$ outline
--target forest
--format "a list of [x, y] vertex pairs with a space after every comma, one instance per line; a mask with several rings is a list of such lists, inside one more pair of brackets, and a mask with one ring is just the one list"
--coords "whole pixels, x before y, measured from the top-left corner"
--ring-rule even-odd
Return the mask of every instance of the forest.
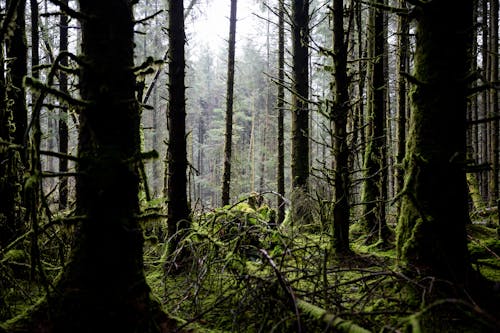
[[0, 333], [44, 333], [287, 332], [500, 332], [500, 197], [499, 0], [0, 0]]

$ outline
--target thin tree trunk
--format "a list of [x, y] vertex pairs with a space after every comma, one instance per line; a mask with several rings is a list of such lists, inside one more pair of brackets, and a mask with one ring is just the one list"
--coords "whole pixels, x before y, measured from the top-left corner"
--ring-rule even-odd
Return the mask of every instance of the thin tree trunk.
[[362, 193], [363, 213], [362, 223], [368, 234], [367, 241], [371, 243], [378, 240], [384, 243], [388, 240], [389, 233], [385, 217], [386, 185], [386, 129], [386, 103], [385, 68], [384, 56], [385, 50], [384, 21], [384, 12], [371, 6], [369, 17], [369, 34], [368, 49], [370, 60], [368, 100], [368, 110], [369, 132], [368, 141], [365, 149], [364, 166], [364, 178]]
[[277, 98], [278, 124], [278, 154], [277, 177], [277, 189], [278, 193], [277, 204], [278, 208], [277, 221], [278, 225], [282, 223], [285, 217], [285, 203], [284, 199], [285, 193], [284, 157], [284, 102], [285, 97], [284, 86], [284, 71], [285, 61], [284, 38], [285, 32], [284, 27], [285, 23], [284, 16], [285, 15], [284, 0], [279, 0], [278, 44], [278, 82], [277, 89], [278, 87]]
[[[489, 57], [489, 82], [498, 82], [498, 67], [499, 63], [498, 58], [498, 16], [499, 4], [498, 0], [490, 0], [490, 20], [489, 24], [490, 30]], [[492, 120], [491, 129], [492, 134], [491, 139], [491, 157], [492, 161], [491, 180], [490, 201], [492, 205], [495, 205], [499, 195], [499, 152], [500, 128], [499, 119]], [[491, 117], [495, 117], [499, 115], [499, 110], [498, 89], [494, 88], [489, 90], [489, 113]]]
[[[68, 154], [68, 122], [69, 120], [67, 107], [62, 105], [59, 112], [58, 130], [59, 134], [59, 152], [63, 154]], [[59, 52], [68, 51], [68, 16], [64, 14], [61, 14], [60, 18], [59, 35]], [[62, 177], [59, 181], [59, 209], [63, 210], [67, 207], [68, 201], [68, 181], [67, 177]], [[59, 71], [59, 89], [64, 93], [68, 94], [68, 81], [67, 74], [63, 71]], [[68, 171], [68, 160], [64, 159], [59, 159], [59, 172], [64, 173]], [[61, 59], [61, 66], [68, 66], [68, 61], [66, 57]], [[63, 5], [68, 5], [68, 0], [62, 0]]]
[[308, 54], [309, 50], [309, 0], [293, 0], [292, 5], [292, 27], [293, 61], [292, 106], [292, 133], [291, 137], [292, 143], [292, 160], [291, 164], [292, 180], [292, 187], [307, 192], [309, 173], [309, 114], [308, 107], [309, 85], [309, 58]]
[[233, 115], [233, 98], [234, 84], [235, 50], [237, 4], [237, 0], [231, 0], [230, 22], [229, 37], [227, 81], [226, 102], [226, 109], [224, 153], [223, 178], [222, 181], [222, 205], [228, 205], [230, 201], [231, 168], [232, 149]]
[[183, 0], [169, 0], [169, 43], [170, 47], [169, 58], [169, 98], [168, 115], [169, 141], [167, 149], [168, 175], [167, 195], [168, 203], [168, 230], [171, 241], [170, 245], [172, 249], [175, 249], [184, 236], [184, 233], [190, 225], [190, 209], [188, 205], [187, 188], [187, 153], [186, 130], [185, 79], [185, 41]]
[[349, 101], [347, 67], [347, 50], [344, 33], [344, 5], [343, 1], [334, 0], [332, 4], [333, 30], [333, 81], [332, 88], [333, 101], [330, 113], [330, 121], [333, 132], [332, 139], [333, 140], [332, 153], [334, 157], [333, 169], [334, 173], [334, 186], [333, 229], [332, 247], [338, 252], [349, 252], [349, 246], [350, 195], [349, 192], [350, 185], [349, 164], [349, 152], [347, 144], [347, 121], [350, 108]]
[[[409, 20], [407, 16], [401, 15], [398, 18], [398, 37], [397, 72], [397, 147], [396, 154], [395, 183], [396, 183], [395, 190], [396, 195], [402, 191], [404, 184], [404, 174], [403, 165], [402, 165], [405, 153], [406, 139], [406, 130], [407, 96], [407, 91], [406, 80], [404, 77], [404, 73], [409, 73], [409, 54]], [[406, 0], [400, 0], [398, 5], [402, 8], [407, 8]], [[398, 204], [398, 212], [399, 210], [399, 202]]]

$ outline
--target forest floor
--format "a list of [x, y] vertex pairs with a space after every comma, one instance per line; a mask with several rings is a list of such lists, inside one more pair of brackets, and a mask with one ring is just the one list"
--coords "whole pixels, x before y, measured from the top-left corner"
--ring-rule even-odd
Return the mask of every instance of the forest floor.
[[[410, 278], [398, 268], [394, 244], [365, 244], [366, 236], [355, 223], [351, 228], [351, 252], [340, 257], [330, 250], [331, 237], [328, 226], [319, 222], [294, 224], [289, 217], [278, 227], [272, 224], [274, 212], [265, 205], [255, 209], [244, 202], [235, 205], [197, 214], [192, 227], [180, 247], [171, 253], [166, 236], [166, 223], [163, 219], [148, 224], [144, 251], [145, 273], [154, 297], [159, 300], [167, 314], [177, 322], [178, 332], [323, 332], [330, 331], [353, 332], [428, 332], [420, 327], [427, 319], [425, 315], [438, 308], [447, 309], [444, 321], [460, 328], [457, 332], [494, 332], [499, 330], [500, 304], [500, 242], [495, 227], [499, 220], [483, 220], [468, 226], [469, 247], [473, 268], [491, 283], [492, 307], [483, 306], [481, 300], [472, 294], [467, 298], [450, 298], [430, 302], [427, 297], [433, 290], [434, 280], [427, 278]], [[4, 298], [0, 299], [0, 322], [18, 314], [41, 298], [45, 292], [44, 287], [30, 276], [29, 254], [21, 250], [10, 250], [0, 258], [0, 288], [4, 288]], [[47, 239], [41, 239], [42, 260], [49, 282], [62, 271], [65, 255], [69, 250], [63, 229], [47, 233]], [[313, 220], [322, 221], [320, 214], [314, 214]], [[179, 254], [190, 254], [181, 260]], [[419, 297], [407, 297], [410, 293]]]
[[[161, 243], [148, 246], [145, 254], [148, 281], [168, 314], [178, 319], [180, 331], [207, 332], [323, 332], [335, 327], [342, 332], [356, 332], [352, 328], [374, 332], [402, 332], [410, 327], [413, 332], [420, 331], [421, 322], [427, 320], [425, 314], [436, 308], [447, 309], [445, 321], [450, 321], [463, 332], [495, 332], [500, 326], [497, 308], [482, 308], [479, 301], [472, 296], [466, 300], [454, 298], [429, 302], [426, 295], [432, 292], [433, 283], [425, 278], [411, 279], [398, 269], [394, 245], [366, 245], [364, 235], [353, 227], [351, 253], [343, 256], [334, 255], [330, 250], [330, 233], [320, 223], [293, 225], [287, 220], [278, 229], [268, 224], [270, 211], [266, 206], [254, 210], [245, 203], [224, 209], [219, 209], [199, 216], [183, 246], [188, 248], [193, 257], [179, 271], [175, 258], [177, 251], [169, 257]], [[468, 227], [469, 247], [474, 269], [498, 287], [500, 283], [500, 242], [493, 224], [477, 223]], [[422, 295], [409, 302], [408, 293]], [[500, 301], [498, 290], [493, 301]]]

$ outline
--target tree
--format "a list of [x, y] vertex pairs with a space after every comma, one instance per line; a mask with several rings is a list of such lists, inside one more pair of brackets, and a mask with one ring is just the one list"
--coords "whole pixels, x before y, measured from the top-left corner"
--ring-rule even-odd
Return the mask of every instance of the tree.
[[[59, 138], [59, 152], [62, 154], [68, 154], [68, 111], [66, 105], [61, 105], [59, 112], [58, 130]], [[59, 29], [59, 52], [68, 51], [68, 28], [69, 18], [64, 12], [60, 14]], [[60, 209], [66, 209], [68, 202], [68, 178], [63, 176], [60, 180], [59, 189], [59, 205]], [[68, 78], [66, 72], [63, 70], [59, 72], [59, 88], [61, 92], [67, 94], [68, 92]], [[68, 159], [59, 159], [59, 172], [63, 174], [68, 171]], [[68, 67], [68, 60], [66, 56], [61, 59], [61, 66]], [[68, 0], [61, 0], [63, 5], [68, 6]]]
[[[2, 200], [0, 207], [0, 247], [4, 248], [18, 236], [22, 233], [20, 212], [21, 200], [21, 189], [19, 185], [22, 169], [20, 159], [20, 154], [23, 150], [22, 141], [19, 143], [19, 135], [16, 135], [16, 119], [21, 124], [23, 124], [18, 114], [16, 118], [14, 114], [13, 102], [8, 102], [13, 96], [12, 87], [11, 86], [13, 77], [7, 80], [5, 71], [6, 55], [3, 47], [4, 43], [10, 45], [14, 42], [9, 40], [15, 36], [8, 36], [6, 30], [2, 29], [0, 37], [0, 80], [0, 158], [2, 162], [0, 165], [0, 196]], [[12, 1], [8, 3], [6, 14], [2, 22], [4, 27], [12, 26], [16, 19], [18, 12], [18, 5], [19, 1]], [[14, 71], [13, 62], [12, 58], [8, 71]], [[12, 45], [6, 58], [12, 57]], [[23, 31], [16, 30], [18, 34]], [[21, 68], [21, 72], [25, 69]]]
[[233, 124], [233, 105], [234, 77], [235, 55], [235, 45], [237, 10], [237, 0], [231, 0], [230, 22], [229, 37], [227, 81], [226, 102], [226, 111], [224, 153], [223, 175], [222, 184], [222, 205], [228, 205], [230, 201], [231, 168]]
[[[499, 4], [498, 0], [490, 0], [490, 35], [490, 48], [488, 53], [489, 57], [489, 82], [491, 83], [498, 82], [498, 68], [499, 64], [498, 55], [499, 48], [498, 47], [498, 18]], [[499, 196], [500, 152], [499, 154], [500, 126], [499, 119], [493, 119], [491, 127], [491, 157], [492, 161], [490, 199], [493, 204], [498, 200]], [[493, 118], [497, 117], [499, 113], [498, 89], [495, 87], [490, 89], [489, 104], [489, 115]]]
[[292, 69], [293, 73], [292, 78], [292, 89], [293, 93], [292, 100], [292, 160], [291, 164], [292, 178], [292, 187], [307, 192], [309, 172], [309, 116], [308, 107], [309, 83], [309, 0], [292, 0], [292, 46], [293, 60]]
[[367, 144], [365, 148], [364, 165], [364, 179], [362, 191], [363, 213], [362, 223], [368, 234], [368, 242], [379, 240], [383, 242], [387, 241], [388, 235], [388, 230], [385, 218], [385, 208], [387, 180], [386, 164], [386, 95], [384, 55], [385, 51], [384, 20], [385, 12], [372, 6], [369, 13], [369, 25], [368, 52], [370, 60], [368, 73], [369, 77], [367, 110], [369, 126], [368, 127]]
[[334, 194], [333, 219], [333, 248], [338, 252], [345, 252], [349, 251], [349, 224], [350, 214], [349, 191], [350, 183], [349, 160], [349, 153], [347, 141], [347, 123], [350, 106], [348, 87], [349, 83], [347, 73], [347, 47], [344, 34], [344, 5], [343, 1], [334, 0], [331, 8], [333, 20], [333, 51], [332, 55], [333, 59], [333, 74], [332, 91], [333, 99], [330, 111], [330, 120], [332, 131], [332, 154], [334, 157], [333, 169], [334, 177], [334, 185], [333, 190]]
[[[403, 190], [404, 182], [404, 170], [402, 169], [402, 165], [404, 158], [406, 141], [407, 119], [406, 115], [407, 111], [407, 89], [406, 80], [403, 74], [408, 73], [409, 65], [409, 18], [405, 15], [398, 15], [398, 40], [397, 71], [397, 143], [396, 156], [395, 181], [396, 185], [395, 188], [396, 194]], [[406, 9], [407, 5], [405, 0], [400, 0], [400, 7]]]
[[169, 140], [167, 151], [168, 172], [167, 176], [168, 220], [168, 231], [171, 238], [171, 247], [175, 249], [184, 235], [181, 234], [190, 226], [190, 210], [188, 205], [187, 190], [187, 171], [186, 124], [185, 81], [185, 53], [184, 49], [185, 41], [183, 0], [169, 0], [169, 83], [168, 85], [169, 93], [168, 116]]
[[[15, 126], [14, 135], [14, 143], [23, 146], [25, 145], [25, 135], [27, 127], [27, 113], [25, 97], [25, 91], [23, 83], [23, 79], [27, 74], [27, 51], [25, 29], [25, 1], [21, 0], [7, 0], [7, 7], [14, 7], [14, 18], [15, 26], [11, 35], [7, 40], [6, 55], [10, 60], [7, 66], [8, 69], [7, 74], [7, 97], [10, 101], [9, 105], [12, 107], [13, 122]], [[26, 156], [22, 154], [22, 158], [24, 161]]]
[[17, 321], [9, 323], [8, 331], [25, 332], [158, 332], [167, 330], [165, 318], [157, 303], [150, 298], [150, 290], [145, 280], [143, 269], [143, 234], [138, 220], [139, 210], [138, 195], [139, 185], [138, 164], [140, 157], [139, 120], [139, 104], [136, 99], [133, 54], [134, 45], [133, 40], [134, 27], [131, 3], [118, 0], [102, 1], [81, 0], [82, 51], [80, 81], [80, 90], [83, 106], [80, 112], [79, 145], [76, 186], [76, 209], [77, 231], [70, 259], [55, 286], [57, 292], [51, 294], [31, 312], [31, 318], [20, 317]]
[[285, 64], [285, 8], [284, 0], [279, 0], [278, 19], [278, 82], [277, 86], [278, 90], [277, 95], [278, 125], [278, 152], [277, 175], [277, 189], [278, 195], [277, 204], [278, 208], [277, 219], [277, 223], [281, 224], [285, 217], [285, 204], [284, 200], [285, 192], [285, 175], [284, 171], [285, 167], [284, 158], [284, 117], [285, 97], [284, 84], [285, 72], [284, 68]]
[[468, 285], [470, 274], [470, 261], [468, 256], [465, 226], [469, 219], [464, 168], [466, 157], [466, 121], [468, 76], [471, 68], [471, 57], [470, 53], [472, 22], [472, 1], [456, 2], [451, 9], [448, 1], [438, 0], [419, 5], [417, 19], [416, 44], [413, 76], [408, 78], [412, 81], [410, 133], [404, 162], [405, 176], [404, 188], [401, 194], [401, 208], [397, 232], [397, 254], [402, 266], [423, 276], [432, 276], [455, 283]]

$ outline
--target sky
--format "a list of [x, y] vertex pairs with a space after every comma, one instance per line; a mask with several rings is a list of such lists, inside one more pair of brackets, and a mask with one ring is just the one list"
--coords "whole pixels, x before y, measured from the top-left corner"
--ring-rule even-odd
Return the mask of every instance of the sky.
[[[213, 0], [209, 1], [201, 1], [198, 8], [193, 9], [193, 15], [186, 22], [186, 26], [188, 33], [188, 43], [195, 47], [207, 44], [214, 51], [218, 49], [226, 47], [229, 31], [230, 0]], [[247, 40], [258, 38], [259, 34], [259, 27], [265, 23], [253, 13], [259, 12], [259, 6], [255, 4], [255, 0], [239, 0], [237, 6], [236, 43], [236, 48], [238, 53], [238, 46]]]

